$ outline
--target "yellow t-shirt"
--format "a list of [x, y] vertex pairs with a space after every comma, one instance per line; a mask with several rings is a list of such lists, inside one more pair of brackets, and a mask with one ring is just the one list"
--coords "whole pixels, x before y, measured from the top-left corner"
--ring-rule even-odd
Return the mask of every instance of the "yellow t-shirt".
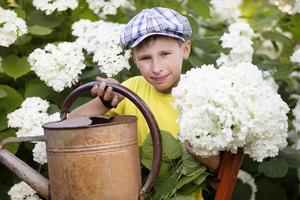
[[[166, 131], [172, 134], [176, 139], [179, 132], [179, 126], [176, 121], [180, 113], [173, 107], [174, 97], [170, 94], [161, 93], [159, 92], [141, 76], [137, 76], [129, 79], [123, 82], [122, 85], [128, 88], [141, 97], [148, 106], [152, 112], [157, 121], [160, 130]], [[126, 98], [120, 102], [117, 107], [110, 110], [107, 114], [128, 115], [132, 115], [137, 116], [138, 143], [140, 147], [149, 133], [149, 129], [147, 123], [142, 114], [139, 110], [129, 99]], [[194, 194], [197, 200], [203, 200], [202, 195], [200, 191]]]

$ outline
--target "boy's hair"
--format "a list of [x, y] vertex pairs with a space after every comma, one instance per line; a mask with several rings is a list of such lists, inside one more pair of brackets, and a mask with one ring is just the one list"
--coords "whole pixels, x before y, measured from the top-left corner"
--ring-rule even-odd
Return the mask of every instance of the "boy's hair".
[[125, 49], [129, 49], [135, 47], [146, 38], [153, 35], [161, 35], [179, 39], [179, 40], [184, 41], [189, 37], [192, 31], [188, 19], [172, 9], [159, 7], [148, 9], [143, 10], [129, 21], [124, 28], [121, 34], [120, 41], [120, 45]]

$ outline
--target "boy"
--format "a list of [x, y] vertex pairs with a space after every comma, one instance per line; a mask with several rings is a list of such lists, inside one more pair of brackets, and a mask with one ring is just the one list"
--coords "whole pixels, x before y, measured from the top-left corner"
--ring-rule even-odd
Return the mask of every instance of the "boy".
[[[131, 53], [133, 60], [140, 72], [142, 76], [132, 77], [121, 84], [132, 90], [144, 100], [151, 110], [158, 123], [160, 129], [169, 132], [176, 138], [179, 131], [179, 126], [176, 122], [179, 114], [177, 110], [172, 107], [174, 99], [171, 93], [173, 87], [177, 85], [180, 79], [183, 60], [188, 58], [190, 53], [191, 43], [187, 38], [191, 33], [191, 28], [187, 18], [181, 15], [172, 9], [158, 7], [144, 10], [130, 20], [123, 30], [120, 40], [120, 45], [126, 49], [131, 49]], [[116, 80], [110, 79], [103, 79], [98, 77], [97, 80], [104, 81], [98, 86], [94, 86], [91, 93], [100, 97], [98, 97], [71, 112], [70, 117], [82, 115], [100, 115], [108, 112], [121, 115], [134, 115], [138, 117], [138, 133], [139, 145], [141, 145], [149, 132], [146, 121], [136, 106], [127, 99], [116, 93], [109, 87], [105, 91], [105, 81], [111, 81], [116, 82]], [[219, 157], [204, 159], [200, 158], [212, 171], [216, 170], [219, 164]], [[202, 199], [201, 195], [196, 199]], [[112, 106], [117, 108], [110, 109]]]

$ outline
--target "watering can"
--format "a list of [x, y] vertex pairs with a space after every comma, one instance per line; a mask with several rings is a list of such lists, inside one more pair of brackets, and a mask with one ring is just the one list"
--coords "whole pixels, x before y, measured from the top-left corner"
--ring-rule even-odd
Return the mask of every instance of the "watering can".
[[[153, 145], [153, 161], [151, 170], [147, 179], [142, 188], [141, 185], [141, 177], [137, 138], [136, 122], [137, 118], [134, 116], [114, 116], [90, 117], [86, 116], [67, 119], [68, 110], [76, 98], [82, 94], [90, 91], [93, 86], [102, 83], [98, 81], [94, 81], [83, 85], [77, 88], [68, 95], [63, 104], [60, 115], [61, 121], [47, 123], [43, 125], [45, 135], [32, 137], [13, 137], [7, 138], [0, 143], [0, 162], [13, 172], [21, 179], [31, 186], [43, 198], [49, 200], [104, 200], [108, 199], [125, 200], [144, 199], [144, 193], [150, 190], [154, 183], [159, 172], [160, 167], [162, 150], [160, 134], [157, 123], [153, 115], [144, 101], [130, 90], [118, 84], [106, 83], [107, 87], [112, 87], [114, 91], [119, 93], [126, 97], [134, 103], [142, 113], [148, 124], [151, 134]], [[6, 144], [14, 142], [23, 142], [26, 141], [46, 141], [49, 181], [25, 163], [3, 148]]]

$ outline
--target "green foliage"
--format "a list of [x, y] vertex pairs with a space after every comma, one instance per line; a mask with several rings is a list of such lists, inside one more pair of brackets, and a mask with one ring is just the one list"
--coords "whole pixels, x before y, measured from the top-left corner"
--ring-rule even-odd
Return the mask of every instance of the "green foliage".
[[21, 77], [29, 72], [31, 67], [28, 62], [27, 59], [27, 57], [24, 57], [20, 58], [14, 55], [9, 55], [11, 56], [7, 56], [2, 62], [2, 66], [5, 73], [9, 76], [15, 79]]
[[[169, 133], [161, 130], [162, 142], [162, 148], [163, 154], [162, 164], [158, 179], [154, 186], [154, 189], [147, 195], [151, 195], [150, 199], [166, 199], [179, 198], [191, 198], [186, 196], [189, 195], [203, 187], [207, 176], [206, 167], [202, 166], [199, 161], [194, 158], [187, 153], [178, 140], [177, 140]], [[141, 152], [142, 157], [141, 160], [144, 167], [150, 169], [152, 163], [152, 159], [153, 153], [152, 143], [150, 133], [145, 140], [142, 147]], [[148, 171], [142, 176], [147, 177]]]
[[[58, 43], [64, 41], [72, 42], [76, 39], [71, 33], [71, 27], [73, 23], [81, 19], [88, 19], [95, 22], [100, 18], [90, 10], [85, 0], [79, 0], [79, 6], [74, 10], [69, 10], [48, 15], [34, 8], [31, 0], [18, 0], [12, 5], [10, 1], [0, 0], [0, 6], [6, 9], [14, 10], [18, 16], [25, 20], [28, 27], [28, 33], [18, 38], [15, 43], [7, 47], [0, 47], [0, 95], [0, 140], [10, 136], [14, 136], [16, 130], [7, 126], [7, 114], [17, 109], [25, 98], [35, 96], [41, 97], [50, 103], [49, 114], [59, 111], [63, 101], [70, 91], [82, 84], [90, 81], [94, 81], [96, 76], [104, 76], [93, 61], [91, 55], [86, 55], [85, 63], [87, 66], [80, 76], [78, 83], [71, 88], [67, 88], [63, 91], [58, 93], [44, 83], [31, 69], [26, 57], [37, 48], [43, 48], [49, 43]], [[253, 38], [253, 46], [254, 50], [253, 61], [260, 69], [270, 71], [279, 87], [278, 91], [282, 98], [289, 105], [291, 110], [295, 107], [295, 101], [292, 97], [293, 94], [300, 94], [299, 79], [289, 75], [296, 71], [300, 72], [300, 66], [290, 62], [289, 58], [300, 43], [300, 13], [291, 15], [282, 12], [268, 1], [252, 0], [244, 0], [241, 9], [244, 18], [254, 30], [257, 37]], [[221, 49], [220, 38], [227, 29], [229, 24], [220, 21], [211, 15], [209, 0], [184, 0], [180, 1], [168, 0], [154, 1], [134, 0], [136, 10], [118, 9], [117, 15], [107, 16], [106, 21], [121, 23], [126, 23], [138, 12], [146, 8], [157, 6], [170, 7], [187, 16], [191, 24], [193, 32], [191, 37], [192, 47], [190, 58], [183, 63], [183, 73], [194, 67], [199, 67], [204, 64], [214, 64], [221, 53], [226, 53], [229, 49]], [[189, 200], [194, 198], [188, 195], [198, 190], [206, 184], [205, 179], [207, 175], [205, 167], [201, 166], [197, 160], [187, 154], [178, 141], [169, 134], [162, 131], [163, 147], [163, 159], [161, 169], [157, 183], [149, 195], [152, 195], [152, 199], [164, 199]], [[256, 199], [261, 200], [268, 199], [277, 200], [295, 200], [300, 198], [300, 167], [300, 152], [292, 147], [294, 141], [289, 141], [289, 146], [279, 152], [279, 157], [267, 159], [261, 163], [254, 162], [246, 155], [241, 168], [254, 176], [257, 187]], [[8, 199], [7, 192], [12, 185], [20, 180], [0, 164], [0, 199]], [[26, 142], [26, 145], [9, 145], [7, 148], [36, 169], [40, 168], [32, 160], [32, 144]], [[152, 142], [149, 136], [145, 141], [142, 149], [141, 160], [143, 167], [143, 174], [145, 178], [152, 163]], [[233, 198], [241, 200], [249, 199], [249, 185], [238, 181], [235, 190]], [[275, 58], [271, 58], [259, 51], [262, 47], [263, 39], [269, 39], [279, 56]], [[118, 74], [115, 78], [121, 82], [140, 73], [130, 59], [131, 68]], [[91, 99], [89, 94], [77, 99], [72, 106], [72, 109]], [[294, 117], [290, 111], [289, 116], [289, 130], [294, 131], [292, 123]]]
[[272, 158], [268, 161], [262, 162], [258, 167], [259, 172], [260, 172], [264, 173], [267, 177], [276, 178], [282, 177], [285, 176], [288, 170], [288, 164], [283, 160], [276, 158]]

